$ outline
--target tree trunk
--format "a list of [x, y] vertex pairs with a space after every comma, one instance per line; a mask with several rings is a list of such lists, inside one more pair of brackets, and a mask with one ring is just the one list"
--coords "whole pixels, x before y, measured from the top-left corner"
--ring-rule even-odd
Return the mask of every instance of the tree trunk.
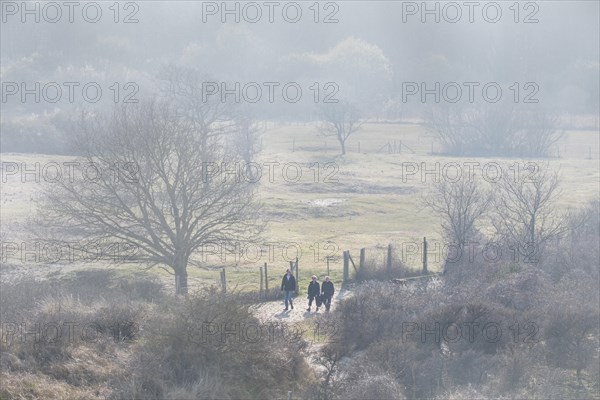
[[175, 254], [175, 260], [173, 268], [175, 272], [175, 287], [176, 295], [188, 295], [188, 282], [187, 265], [188, 259], [181, 253]]
[[188, 293], [187, 275], [187, 271], [184, 270], [183, 272], [176, 272], [175, 277], [175, 285], [176, 295], [187, 295]]
[[535, 232], [536, 218], [535, 214], [531, 216], [530, 225], [529, 239], [531, 244], [537, 245], [537, 243], [535, 243]]
[[340, 140], [341, 150], [341, 155], [345, 155], [346, 153], [345, 142], [342, 140]]

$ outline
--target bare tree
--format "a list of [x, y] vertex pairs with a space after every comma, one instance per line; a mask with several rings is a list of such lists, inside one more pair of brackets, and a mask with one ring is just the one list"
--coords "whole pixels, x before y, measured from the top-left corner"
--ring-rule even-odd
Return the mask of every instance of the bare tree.
[[519, 132], [516, 142], [515, 147], [521, 150], [519, 155], [524, 156], [548, 156], [552, 147], [564, 136], [565, 130], [558, 131], [559, 121], [558, 116], [543, 110], [533, 111], [523, 111], [522, 124], [522, 128]]
[[569, 305], [562, 304], [549, 313], [544, 334], [548, 350], [548, 358], [551, 363], [564, 368], [571, 368], [575, 370], [578, 383], [582, 385], [582, 373], [590, 364], [598, 350], [598, 339], [593, 336], [598, 330], [599, 321], [597, 310], [587, 304], [590, 299], [571, 309], [560, 309]]
[[537, 254], [542, 254], [544, 245], [551, 239], [563, 234], [567, 229], [567, 219], [565, 215], [561, 215], [556, 212], [556, 201], [559, 195], [559, 178], [558, 173], [539, 168], [536, 164], [530, 163], [531, 169], [517, 173], [513, 171], [506, 171], [497, 185], [494, 198], [494, 208], [495, 212], [492, 219], [497, 235], [507, 243], [512, 245], [525, 246], [533, 250]]
[[197, 70], [176, 65], [168, 65], [162, 69], [159, 75], [163, 93], [168, 100], [174, 104], [179, 115], [190, 123], [194, 130], [200, 134], [200, 144], [198, 150], [208, 158], [211, 154], [213, 142], [223, 137], [227, 137], [228, 154], [233, 154], [242, 158], [245, 163], [249, 164], [260, 150], [260, 129], [250, 116], [248, 110], [224, 96], [209, 93], [209, 86], [221, 84], [213, 78], [206, 76]]
[[181, 115], [180, 111], [166, 103], [145, 102], [135, 105], [122, 106], [106, 117], [96, 116], [84, 118], [80, 127], [82, 134], [78, 146], [83, 156], [81, 162], [93, 165], [100, 171], [116, 170], [118, 174], [102, 174], [96, 179], [65, 179], [48, 189], [42, 209], [44, 226], [70, 232], [98, 243], [120, 242], [136, 248], [135, 260], [142, 261], [150, 266], [159, 265], [175, 275], [176, 294], [187, 294], [187, 267], [192, 258], [208, 243], [224, 244], [254, 236], [260, 231], [261, 225], [258, 221], [258, 209], [252, 185], [243, 180], [215, 175], [216, 161], [231, 160], [232, 155], [227, 155], [222, 141], [206, 139], [213, 137], [210, 126], [200, 127]]
[[340, 360], [343, 356], [340, 348], [336, 346], [324, 346], [317, 354], [313, 356], [313, 361], [322, 368], [319, 375], [320, 375], [321, 381], [317, 391], [318, 393], [315, 397], [319, 399], [326, 400], [333, 398], [332, 394], [335, 378], [339, 365]]
[[197, 151], [201, 152], [207, 159], [211, 155], [213, 143], [219, 138], [230, 133], [236, 133], [240, 131], [239, 122], [248, 118], [242, 116], [237, 105], [218, 95], [208, 95], [208, 85], [220, 83], [196, 70], [175, 65], [170, 65], [163, 68], [160, 72], [161, 88], [164, 95], [173, 105], [180, 117], [187, 121], [198, 134], [199, 139]]
[[475, 179], [467, 179], [463, 178], [455, 182], [451, 182], [445, 179], [435, 183], [431, 192], [427, 194], [422, 198], [425, 205], [441, 217], [442, 228], [445, 239], [460, 246], [464, 246], [468, 242], [476, 235], [476, 222], [486, 213], [491, 202], [491, 196], [490, 192], [484, 190]]
[[249, 118], [240, 115], [236, 121], [238, 129], [236, 129], [231, 145], [232, 150], [237, 154], [247, 163], [251, 163], [256, 155], [261, 149], [260, 137], [261, 131], [258, 125]]
[[332, 103], [324, 104], [321, 113], [322, 122], [319, 128], [320, 133], [326, 137], [335, 136], [341, 146], [341, 155], [346, 155], [346, 142], [350, 135], [360, 129], [361, 125], [359, 118], [359, 111], [353, 104], [345, 102]]
[[429, 132], [437, 136], [446, 152], [453, 155], [470, 156], [527, 156], [544, 157], [548, 156], [552, 146], [560, 139], [562, 133], [557, 130], [558, 119], [555, 115], [543, 110], [531, 109], [517, 109], [511, 104], [488, 104], [478, 107], [435, 107], [427, 112], [425, 125]]
[[454, 155], [464, 155], [468, 150], [464, 148], [466, 144], [464, 140], [464, 136], [465, 124], [462, 120], [462, 114], [443, 107], [436, 107], [428, 110], [425, 119], [425, 129], [439, 139], [445, 152]]
[[494, 108], [489, 105], [477, 107], [466, 108], [460, 107], [437, 107], [430, 110], [426, 118], [426, 128], [440, 139], [442, 145], [447, 152], [454, 155], [479, 155], [483, 156], [500, 155], [506, 156], [512, 155], [514, 138], [518, 124], [517, 115], [512, 106], [500, 105]]

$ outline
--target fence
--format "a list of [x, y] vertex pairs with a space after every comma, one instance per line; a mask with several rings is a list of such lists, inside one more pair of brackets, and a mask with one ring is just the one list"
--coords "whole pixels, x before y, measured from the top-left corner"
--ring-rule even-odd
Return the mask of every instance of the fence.
[[[401, 263], [394, 267], [394, 253], [392, 244], [388, 244], [384, 260], [384, 272], [386, 276], [391, 277], [395, 275], [404, 277], [400, 278], [390, 279], [398, 283], [403, 283], [408, 279], [414, 279], [433, 276], [438, 274], [430, 274], [428, 268], [428, 245], [427, 238], [423, 237], [421, 256], [422, 261], [420, 275], [411, 275], [406, 273], [409, 271], [401, 271], [405, 266]], [[343, 266], [343, 287], [352, 282], [350, 275], [350, 264], [352, 265], [355, 275], [365, 271], [367, 267], [366, 258], [366, 248], [361, 248], [359, 252], [359, 262], [358, 269], [351, 255], [349, 249], [343, 252], [344, 259]]]
[[[269, 291], [269, 268], [268, 263], [265, 262], [262, 266], [259, 267], [259, 282], [258, 299], [264, 299], [268, 297]], [[295, 261], [289, 261], [289, 268], [292, 272], [297, 282], [295, 294], [300, 294], [299, 287], [299, 260], [297, 256]], [[221, 292], [226, 295], [227, 292], [227, 281], [226, 272], [225, 268], [221, 268], [220, 273], [220, 280]], [[271, 289], [277, 289], [277, 287]]]
[[[402, 278], [391, 279], [397, 281], [428, 276], [433, 276], [429, 273], [427, 251], [428, 253], [428, 244], [427, 239], [425, 236], [422, 243], [420, 275], [409, 274], [408, 271], [402, 269], [406, 267], [402, 262], [398, 265], [394, 265], [394, 248], [392, 244], [388, 244], [385, 251], [384, 262], [384, 269], [388, 276], [402, 276]], [[343, 251], [342, 278], [342, 286], [346, 286], [353, 281], [351, 274], [352, 270], [355, 276], [367, 268], [367, 248], [360, 248], [357, 263], [352, 256], [350, 250]], [[272, 295], [273, 291], [278, 292], [279, 284], [270, 290], [269, 285], [269, 266], [266, 262], [258, 268], [259, 275], [258, 280], [258, 289], [257, 298], [260, 300], [268, 300]], [[300, 282], [301, 276], [299, 272], [300, 263], [297, 257], [294, 261], [289, 261], [289, 268], [292, 272], [297, 282], [296, 289], [296, 294], [299, 294]], [[227, 286], [226, 271], [224, 267], [220, 271], [220, 283], [222, 293], [227, 293]], [[330, 262], [335, 258], [331, 256], [324, 257], [327, 269], [327, 275], [330, 275]]]

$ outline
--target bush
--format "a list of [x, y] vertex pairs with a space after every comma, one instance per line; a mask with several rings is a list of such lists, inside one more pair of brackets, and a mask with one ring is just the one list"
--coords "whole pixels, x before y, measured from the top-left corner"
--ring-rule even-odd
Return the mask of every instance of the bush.
[[[351, 297], [341, 302], [332, 316], [339, 329], [339, 344], [349, 358], [360, 354], [363, 370], [382, 370], [403, 387], [404, 394], [412, 398], [461, 398], [472, 395], [478, 398], [589, 398], [600, 385], [598, 369], [598, 309], [600, 302], [595, 272], [579, 268], [565, 270], [557, 281], [550, 270], [546, 271], [543, 265], [515, 264], [506, 259], [495, 263], [480, 263], [476, 262], [456, 263], [443, 276], [426, 282], [413, 282], [401, 287], [387, 282], [368, 281], [356, 287]], [[353, 371], [345, 364], [340, 364], [337, 376], [346, 376]], [[555, 376], [557, 381], [540, 377], [545, 373]], [[473, 334], [465, 327], [473, 326]]]
[[[1, 286], [3, 323], [0, 327], [1, 372], [8, 375], [8, 382], [29, 381], [28, 373], [33, 373], [47, 386], [36, 391], [40, 393], [66, 393], [69, 398], [91, 398], [88, 388], [106, 386], [118, 375], [122, 373], [117, 354], [121, 354], [135, 340], [139, 338], [140, 328], [144, 323], [150, 304], [129, 299], [133, 297], [145, 297], [133, 290], [126, 294], [114, 285], [115, 280], [113, 272], [89, 270], [77, 273], [67, 279], [52, 281], [38, 281], [31, 278], [25, 278], [9, 284], [4, 281]], [[9, 398], [28, 398], [30, 392], [24, 386], [20, 392], [11, 385]], [[87, 389], [76, 390], [76, 386]], [[139, 281], [144, 286], [144, 278]]]
[[403, 400], [407, 398], [404, 395], [402, 386], [384, 371], [365, 371], [363, 366], [357, 366], [358, 372], [351, 374], [346, 378], [344, 388], [338, 398], [345, 400], [380, 399], [392, 399]]
[[153, 314], [153, 318], [145, 326], [141, 340], [134, 349], [134, 356], [128, 368], [132, 371], [132, 378], [121, 382], [119, 388], [114, 394], [113, 398], [147, 398], [152, 399], [175, 398], [183, 395], [195, 398], [221, 398], [225, 399], [277, 397], [306, 383], [308, 372], [301, 350], [305, 345], [301, 336], [291, 340], [277, 340], [277, 334], [264, 336], [263, 326], [251, 314], [247, 305], [238, 302], [235, 295], [222, 295], [216, 291], [206, 291], [183, 301], [166, 302]]

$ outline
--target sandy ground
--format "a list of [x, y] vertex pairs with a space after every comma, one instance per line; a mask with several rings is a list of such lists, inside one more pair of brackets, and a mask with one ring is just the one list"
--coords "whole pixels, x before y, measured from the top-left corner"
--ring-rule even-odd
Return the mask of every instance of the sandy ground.
[[292, 328], [297, 332], [303, 332], [302, 336], [307, 340], [308, 344], [306, 348], [305, 358], [308, 364], [318, 373], [325, 373], [324, 367], [317, 362], [316, 357], [320, 349], [331, 340], [335, 340], [337, 330], [332, 325], [328, 325], [327, 320], [327, 315], [335, 310], [337, 304], [342, 300], [351, 296], [353, 292], [343, 289], [334, 294], [329, 312], [325, 311], [325, 307], [323, 305], [317, 313], [314, 301], [312, 307], [311, 312], [307, 312], [308, 302], [306, 295], [299, 295], [294, 298], [294, 310], [283, 311], [285, 307], [283, 299], [276, 301], [261, 303], [251, 307], [252, 311], [257, 318], [264, 324], [274, 323], [279, 324], [283, 323]]
[[[283, 311], [285, 307], [283, 299], [276, 301], [261, 303], [251, 308], [254, 314], [262, 323], [275, 322], [282, 322], [291, 324], [304, 322], [312, 320], [322, 316], [326, 316], [328, 313], [323, 305], [317, 313], [314, 301], [312, 307], [311, 312], [307, 312], [308, 302], [306, 295], [301, 295], [294, 298], [294, 310]], [[331, 305], [330, 312], [334, 311], [338, 302], [352, 295], [352, 293], [346, 289], [342, 289], [334, 294]]]

